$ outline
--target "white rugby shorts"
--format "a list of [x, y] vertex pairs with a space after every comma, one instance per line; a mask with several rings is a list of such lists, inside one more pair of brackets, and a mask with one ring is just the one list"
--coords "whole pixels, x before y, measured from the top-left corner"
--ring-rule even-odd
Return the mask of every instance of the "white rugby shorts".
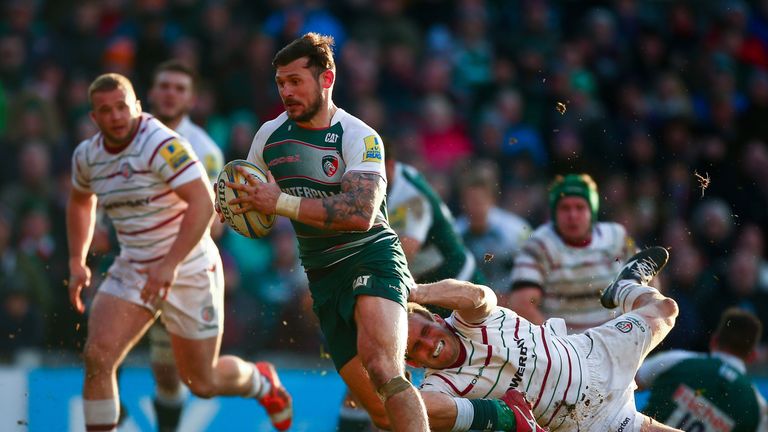
[[160, 316], [165, 328], [172, 334], [191, 339], [205, 339], [216, 336], [223, 332], [223, 319], [224, 285], [223, 266], [219, 256], [210, 268], [194, 271], [183, 271], [178, 275], [165, 300], [154, 307], [143, 302], [140, 296], [147, 275], [136, 272], [141, 267], [129, 262], [125, 258], [118, 257], [109, 269], [106, 278], [99, 287], [100, 292], [106, 293], [141, 306]]
[[637, 387], [634, 381], [635, 374], [644, 359], [650, 351], [652, 336], [650, 327], [641, 316], [630, 312], [580, 334], [567, 336], [583, 354], [586, 359], [590, 385], [586, 392], [578, 422], [581, 430], [616, 432], [639, 432], [645, 416], [636, 411], [634, 396], [634, 391]]

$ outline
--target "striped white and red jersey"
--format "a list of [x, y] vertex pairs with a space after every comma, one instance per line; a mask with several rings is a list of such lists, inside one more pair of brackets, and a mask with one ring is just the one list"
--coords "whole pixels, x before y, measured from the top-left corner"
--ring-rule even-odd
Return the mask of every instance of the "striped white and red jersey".
[[533, 405], [533, 412], [539, 424], [554, 430], [568, 430], [578, 424], [581, 418], [575, 414], [579, 403], [583, 403], [585, 393], [590, 384], [585, 358], [587, 354], [574, 337], [567, 337], [563, 319], [550, 319], [540, 326], [534, 325], [508, 308], [498, 307], [486, 318], [479, 323], [468, 323], [454, 313], [445, 320], [461, 341], [460, 355], [455, 364], [445, 369], [427, 369], [421, 387], [421, 391], [433, 391], [470, 399], [485, 398], [500, 398], [510, 388], [515, 388], [523, 392]]
[[[127, 147], [116, 154], [105, 148], [102, 134], [98, 133], [91, 138], [80, 143], [75, 150], [72, 159], [72, 186], [81, 191], [95, 194], [99, 206], [113, 222], [120, 247], [120, 256], [135, 264], [147, 264], [160, 260], [167, 252], [176, 238], [187, 204], [174, 193], [173, 189], [193, 180], [201, 178], [207, 181], [207, 176], [197, 156], [188, 142], [151, 115], [141, 114], [134, 138]], [[218, 261], [218, 251], [207, 231], [179, 268], [179, 274], [193, 273], [210, 267]]]
[[624, 227], [618, 223], [608, 222], [594, 223], [591, 243], [582, 247], [567, 245], [556, 232], [552, 223], [545, 224], [536, 229], [515, 258], [514, 266], [511, 277], [513, 290], [519, 286], [535, 285], [543, 290], [542, 312], [548, 317], [560, 317], [564, 319], [570, 333], [577, 333], [606, 322], [616, 316], [616, 311], [603, 308], [599, 301], [600, 291], [608, 286], [614, 279], [626, 260], [637, 251], [633, 240], [628, 236]]

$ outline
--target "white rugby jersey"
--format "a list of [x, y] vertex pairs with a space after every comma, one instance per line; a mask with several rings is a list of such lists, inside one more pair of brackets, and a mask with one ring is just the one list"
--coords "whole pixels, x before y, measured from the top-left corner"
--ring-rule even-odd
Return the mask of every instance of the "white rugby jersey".
[[604, 309], [599, 301], [600, 291], [608, 286], [614, 279], [626, 260], [637, 251], [633, 240], [628, 236], [624, 227], [620, 224], [609, 222], [599, 222], [594, 225], [590, 244], [580, 247], [567, 245], [555, 231], [551, 223], [545, 224], [536, 229], [517, 255], [511, 277], [513, 288], [516, 284], [525, 282], [540, 286], [543, 291], [542, 312], [549, 317], [555, 316], [563, 318], [567, 324], [569, 332], [577, 333], [605, 322], [615, 317], [615, 310]]
[[189, 116], [184, 116], [175, 130], [180, 135], [190, 143], [199, 160], [201, 161], [211, 183], [215, 183], [218, 176], [223, 167], [224, 161], [224, 157], [221, 150], [204, 129], [192, 122]]
[[446, 369], [427, 369], [421, 387], [421, 391], [433, 391], [470, 399], [485, 398], [495, 399], [504, 395], [508, 388], [515, 388], [525, 393], [528, 399], [533, 405], [533, 412], [539, 424], [554, 430], [571, 428], [581, 420], [574, 414], [577, 403], [582, 400], [589, 385], [589, 375], [583, 353], [575, 347], [565, 335], [565, 325], [561, 319], [550, 319], [541, 326], [534, 325], [511, 310], [499, 306], [480, 323], [468, 323], [454, 313], [446, 321], [458, 336], [462, 344], [457, 363]]
[[[187, 204], [174, 193], [173, 189], [198, 178], [207, 179], [206, 175], [189, 143], [149, 114], [141, 114], [135, 137], [130, 144], [118, 153], [113, 153], [105, 148], [102, 134], [98, 133], [91, 138], [80, 143], [75, 150], [72, 159], [72, 184], [76, 189], [96, 195], [98, 204], [112, 220], [120, 246], [120, 256], [135, 264], [148, 264], [162, 259], [176, 238]], [[180, 274], [199, 271], [216, 263], [218, 251], [207, 231], [178, 269]]]

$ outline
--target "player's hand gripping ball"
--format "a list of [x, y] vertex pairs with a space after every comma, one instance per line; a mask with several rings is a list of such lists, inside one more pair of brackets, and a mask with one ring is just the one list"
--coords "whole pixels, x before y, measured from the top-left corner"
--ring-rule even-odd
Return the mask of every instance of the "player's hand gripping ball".
[[235, 168], [239, 166], [243, 167], [253, 179], [266, 183], [267, 179], [266, 173], [254, 164], [244, 160], [233, 160], [226, 164], [218, 176], [216, 186], [216, 199], [220, 210], [227, 224], [240, 234], [249, 238], [265, 237], [272, 228], [276, 219], [276, 215], [265, 215], [257, 211], [253, 210], [237, 215], [231, 211], [229, 201], [238, 197], [241, 192], [226, 186], [225, 182], [247, 184], [246, 178]]

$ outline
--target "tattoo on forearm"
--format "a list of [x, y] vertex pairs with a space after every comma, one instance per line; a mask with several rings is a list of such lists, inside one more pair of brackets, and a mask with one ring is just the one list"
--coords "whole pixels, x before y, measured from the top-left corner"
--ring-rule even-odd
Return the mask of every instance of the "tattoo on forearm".
[[385, 190], [384, 182], [378, 174], [357, 172], [351, 172], [343, 177], [341, 185], [341, 193], [324, 199], [322, 203], [326, 211], [325, 227], [330, 228], [333, 223], [355, 217], [359, 217], [370, 220]]

